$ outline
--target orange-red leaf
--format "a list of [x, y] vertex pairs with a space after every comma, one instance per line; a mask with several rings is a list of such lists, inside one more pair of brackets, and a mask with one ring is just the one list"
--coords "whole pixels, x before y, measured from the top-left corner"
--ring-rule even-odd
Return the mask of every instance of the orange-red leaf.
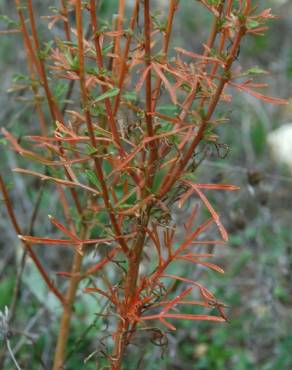
[[229, 85], [230, 85], [251, 95], [259, 99], [268, 103], [279, 105], [286, 104], [288, 104], [288, 101], [284, 99], [276, 98], [264, 95], [251, 89], [247, 86], [244, 84], [239, 84], [229, 81]]

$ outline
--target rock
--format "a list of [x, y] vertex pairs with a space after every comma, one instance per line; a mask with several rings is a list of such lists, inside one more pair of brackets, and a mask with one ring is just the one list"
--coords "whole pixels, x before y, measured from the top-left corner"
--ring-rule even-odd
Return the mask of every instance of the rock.
[[267, 137], [267, 142], [271, 156], [275, 162], [281, 164], [286, 165], [289, 169], [292, 174], [292, 123], [288, 123], [283, 125], [277, 129], [269, 133]]

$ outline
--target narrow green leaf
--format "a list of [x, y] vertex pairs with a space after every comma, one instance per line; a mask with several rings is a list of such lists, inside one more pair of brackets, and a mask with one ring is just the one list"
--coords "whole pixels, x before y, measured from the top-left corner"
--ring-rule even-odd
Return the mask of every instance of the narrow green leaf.
[[248, 76], [254, 74], [267, 74], [267, 71], [264, 70], [256, 66], [254, 67], [248, 69], [248, 70], [241, 74], [241, 76]]
[[99, 183], [97, 178], [94, 172], [95, 171], [89, 170], [85, 170], [85, 174], [90, 183], [94, 185], [95, 187], [99, 189]]
[[107, 91], [103, 94], [98, 97], [98, 98], [94, 100], [94, 104], [99, 102], [105, 99], [113, 97], [119, 94], [120, 89], [118, 88], [113, 88]]

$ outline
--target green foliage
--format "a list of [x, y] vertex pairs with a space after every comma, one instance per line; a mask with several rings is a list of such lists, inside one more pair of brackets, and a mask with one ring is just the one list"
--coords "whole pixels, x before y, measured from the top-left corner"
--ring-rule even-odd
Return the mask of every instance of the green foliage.
[[107, 99], [117, 96], [119, 94], [120, 90], [119, 88], [112, 88], [99, 96], [93, 100], [93, 104], [95, 104], [104, 100]]
[[[112, 105], [117, 102], [120, 92], [122, 108], [117, 113], [124, 115], [129, 103], [137, 110], [127, 111], [122, 141], [126, 156], [131, 154], [139, 144], [142, 149], [121, 169], [124, 158], [116, 143], [98, 142], [98, 148], [83, 142], [53, 142], [49, 145], [37, 143], [33, 148], [39, 153], [45, 153], [48, 159], [59, 160], [58, 149], [62, 148], [66, 159], [80, 159], [80, 163], [61, 167], [37, 166], [39, 171], [64, 180], [66, 171], [74, 175], [72, 180], [96, 188], [102, 193], [101, 182], [91, 158], [99, 159], [109, 191], [109, 200], [115, 205], [113, 212], [109, 214], [110, 207], [103, 207], [103, 197], [86, 196], [81, 189], [75, 187], [76, 193], [81, 200], [82, 214], [72, 205], [73, 187], [64, 185], [66, 199], [69, 205], [63, 227], [70, 227], [73, 220], [74, 226], [71, 230], [79, 236], [84, 232], [84, 225], [91, 225], [87, 238], [115, 237], [110, 219], [113, 213], [121, 225], [125, 225], [124, 234], [134, 230], [135, 223], [139, 226], [149, 210], [149, 228], [153, 233], [155, 225], [159, 225], [159, 235], [153, 248], [149, 234], [144, 235], [146, 242], [141, 261], [141, 278], [155, 273], [159, 268], [152, 257], [157, 254], [157, 246], [165, 248], [168, 232], [174, 229], [185, 230], [188, 217], [177, 216], [173, 210], [188, 188], [182, 194], [180, 180], [161, 200], [158, 195], [162, 185], [173, 169], [169, 164], [159, 168], [162, 164], [177, 157], [179, 164], [191, 142], [187, 137], [185, 149], [180, 151], [183, 135], [178, 133], [167, 136], [176, 125], [165, 117], [155, 119], [155, 134], [160, 135], [158, 142], [168, 148], [166, 155], [162, 155], [152, 164], [156, 171], [150, 186], [141, 190], [131, 175], [130, 170], [143, 179], [151, 167], [147, 161], [154, 147], [142, 143], [147, 137], [147, 120], [152, 112], [146, 112], [147, 93], [134, 89], [139, 73], [121, 89], [117, 87], [119, 74], [108, 70], [115, 57], [108, 57], [109, 52], [113, 56], [115, 42], [107, 35], [102, 46], [102, 54], [106, 61], [103, 70], [92, 66], [95, 54], [93, 46], [94, 35], [86, 41], [92, 46], [85, 58], [88, 63], [84, 72], [93, 79], [97, 76], [103, 84], [89, 87], [90, 113], [94, 122], [94, 132], [97, 137], [113, 138], [108, 125], [109, 116], [104, 103], [109, 98]], [[245, 281], [247, 273], [254, 273], [257, 269], [251, 266], [256, 259], [276, 278], [277, 261], [285, 252], [286, 244], [292, 242], [283, 229], [273, 230], [252, 223], [244, 231], [235, 233], [230, 239], [231, 249], [227, 249], [225, 265], [227, 274], [217, 277], [213, 271], [202, 270], [211, 291], [235, 309], [235, 314], [230, 314], [230, 324], [215, 327], [211, 324], [190, 325], [187, 321], [174, 320], [182, 339], [176, 345], [179, 349], [175, 359], [165, 357], [161, 360], [157, 354], [167, 349], [156, 339], [154, 330], [144, 337], [138, 331], [135, 340], [141, 336], [144, 340], [136, 344], [142, 348], [146, 368], [151, 370], [175, 367], [176, 359], [180, 366], [205, 370], [285, 369], [290, 367], [289, 350], [292, 338], [283, 335], [275, 347], [277, 354], [272, 360], [268, 354], [264, 365], [256, 361], [248, 347], [249, 327], [256, 313], [245, 297], [245, 290], [237, 282], [237, 276]], [[107, 359], [99, 359], [100, 349], [106, 346], [111, 350], [113, 335], [108, 336], [107, 327], [101, 323], [107, 321], [112, 335], [114, 322], [120, 317], [121, 307], [111, 306], [104, 316], [97, 316], [104, 311], [102, 305], [104, 297], [96, 299], [94, 295], [82, 294], [88, 286], [115, 290], [119, 299], [126, 284], [124, 279], [131, 261], [119, 250], [118, 254], [109, 260], [104, 268], [83, 281], [76, 303], [69, 338], [66, 366], [73, 370], [78, 368], [95, 369], [97, 360], [99, 368], [108, 365]], [[32, 351], [26, 343], [16, 355], [31, 366], [40, 364], [39, 354], [45, 353], [48, 347], [52, 348], [48, 336], [58, 336], [57, 319], [59, 307], [51, 292], [48, 296], [46, 286], [34, 269], [27, 269], [23, 281], [29, 294], [24, 309], [17, 307], [19, 323], [25, 323], [38, 313], [38, 306], [43, 306], [52, 316], [53, 320], [51, 332], [43, 334], [42, 325]], [[50, 127], [50, 136], [67, 139], [90, 135], [82, 116], [89, 108], [79, 102], [80, 52], [74, 35], [74, 41], [63, 41], [56, 39], [56, 44], [62, 51], [74, 77], [74, 92], [70, 100], [72, 109], [66, 127], [74, 132], [63, 131], [58, 127]], [[201, 155], [221, 157], [213, 143], [218, 140], [216, 118], [222, 116], [219, 110], [213, 120], [196, 107], [203, 101], [211, 99], [215, 90], [203, 84], [198, 87], [198, 96], [184, 120], [197, 130], [203, 120], [207, 120], [200, 144], [191, 158], [191, 168], [180, 178], [199, 182], [200, 175], [192, 173], [196, 168], [196, 161]], [[72, 245], [57, 250], [52, 245], [44, 250], [41, 245], [34, 247], [56, 284], [63, 287], [65, 277], [55, 277], [54, 272], [62, 270], [70, 271]], [[192, 85], [189, 80], [194, 70], [185, 70], [187, 80], [178, 85], [177, 98], [179, 103], [174, 105], [171, 87], [162, 83], [162, 96], [155, 111], [176, 120], [183, 111], [183, 100], [191, 91]], [[214, 16], [199, 9], [195, 20], [189, 2], [182, 3], [182, 28], [189, 26], [194, 33], [204, 32]], [[263, 158], [266, 129], [262, 121], [258, 118], [252, 126], [250, 139], [257, 158]], [[65, 214], [61, 207], [53, 205], [56, 199], [55, 185], [53, 181], [40, 200], [41, 213], [45, 216], [52, 207], [54, 213], [61, 221]], [[86, 252], [82, 272], [107, 257], [112, 245], [95, 243], [93, 253]], [[99, 12], [101, 26], [96, 34], [100, 36], [112, 30], [112, 22], [101, 18], [111, 18], [116, 1], [101, 1]], [[68, 80], [64, 79], [55, 81], [54, 73], [48, 73], [50, 87], [55, 101], [63, 108], [64, 97], [67, 92]], [[143, 50], [145, 40], [141, 32], [141, 19], [137, 19], [137, 33], [126, 29], [122, 37], [122, 47], [128, 35], [134, 38], [138, 48], [130, 48], [129, 66], [135, 59], [135, 50]], [[61, 237], [66, 238], [55, 226], [44, 222], [45, 217], [39, 216], [32, 235], [50, 235], [52, 239]], [[284, 305], [289, 303], [289, 287], [282, 276], [273, 287], [272, 294], [277, 301]], [[14, 270], [8, 269], [0, 287], [4, 293], [0, 300], [0, 305], [10, 304], [9, 294], [15, 282]], [[151, 12], [153, 28], [164, 36], [168, 20], [165, 14], [160, 10]], [[186, 268], [181, 260], [169, 267], [167, 272], [181, 276], [196, 276], [197, 270]], [[54, 65], [50, 57], [55, 44], [47, 42], [38, 54], [48, 70]], [[214, 207], [222, 212], [225, 206], [228, 218], [229, 197], [224, 198], [207, 193], [208, 198]], [[37, 82], [21, 74], [16, 74], [13, 83], [23, 84], [30, 89], [33, 85], [43, 92], [43, 81]], [[134, 370], [140, 356], [133, 348], [124, 360], [125, 368]], [[153, 62], [163, 66], [165, 54], [156, 51], [159, 44], [156, 39], [153, 45]], [[166, 288], [166, 279], [162, 279], [155, 288], [154, 303], [159, 302], [159, 297]], [[219, 54], [215, 47], [210, 49], [210, 57], [227, 60], [230, 47]], [[208, 207], [201, 210], [200, 215], [193, 227], [198, 227], [204, 216], [216, 218]], [[244, 77], [266, 73], [259, 67], [252, 67], [238, 77]], [[31, 201], [37, 198], [37, 180], [26, 193]], [[198, 197], [195, 192], [185, 201], [184, 211], [193, 206]], [[202, 309], [190, 305], [183, 310], [183, 314], [200, 314]], [[177, 291], [170, 285], [173, 290], [168, 299], [172, 299], [184, 289], [184, 284], [176, 282]], [[265, 323], [273, 320], [265, 305], [260, 320]], [[50, 121], [47, 99], [43, 97], [42, 102], [46, 120]], [[171, 86], [175, 84], [176, 78], [168, 71], [163, 74]], [[144, 194], [157, 197], [149, 209]], [[183, 236], [179, 232], [172, 246], [174, 250], [178, 247]], [[265, 245], [265, 250], [256, 254], [253, 249], [253, 244]], [[251, 18], [247, 25], [251, 31], [260, 24]], [[15, 129], [15, 135], [27, 134], [27, 127]], [[204, 3], [217, 8], [220, 0], [211, 0]], [[230, 130], [230, 141], [235, 143], [239, 136]], [[27, 152], [19, 164], [26, 166], [29, 158]], [[213, 306], [209, 313], [216, 317], [221, 313]], [[159, 79], [152, 70], [151, 74], [153, 86]], [[230, 71], [226, 71], [221, 75], [228, 80], [232, 77]], [[81, 155], [90, 155], [90, 161], [83, 163]], [[222, 19], [217, 30], [229, 24]], [[214, 175], [211, 171], [201, 177], [210, 179]], [[31, 111], [35, 110], [35, 102], [30, 98]], [[138, 238], [135, 234], [131, 240], [131, 248]], [[53, 8], [53, 14], [59, 16], [59, 8]], [[168, 67], [177, 60], [170, 57]], [[180, 57], [188, 67], [188, 58]], [[6, 146], [7, 140], [2, 138], [0, 144]], [[143, 288], [143, 300], [149, 292]], [[57, 25], [61, 29], [62, 21], [58, 19]], [[37, 169], [31, 161], [29, 168]], [[246, 2], [235, 2], [237, 7]], [[143, 56], [139, 55], [137, 60], [143, 61]], [[147, 305], [142, 315], [147, 315]], [[27, 146], [20, 139], [18, 144]], [[206, 233], [213, 237], [213, 230]], [[154, 353], [159, 361], [153, 361]], [[105, 82], [107, 91], [102, 90]], [[12, 338], [15, 345], [18, 338]], [[243, 150], [238, 144], [238, 152]], [[200, 63], [193, 63], [199, 68]], [[33, 133], [38, 130], [33, 126]]]

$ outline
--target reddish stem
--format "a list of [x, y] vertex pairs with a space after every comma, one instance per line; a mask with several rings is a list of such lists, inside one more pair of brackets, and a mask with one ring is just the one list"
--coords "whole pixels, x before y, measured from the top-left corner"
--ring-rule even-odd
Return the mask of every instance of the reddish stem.
[[[82, 17], [81, 4], [81, 0], [76, 0], [76, 19], [77, 25], [78, 43], [79, 63], [79, 67], [80, 87], [82, 100], [86, 119], [87, 127], [89, 134], [91, 145], [98, 151], [97, 143], [95, 138], [94, 129], [92, 121], [88, 104], [88, 94], [85, 83], [85, 62], [84, 57], [83, 34]], [[121, 231], [115, 216], [114, 210], [111, 204], [106, 183], [104, 179], [103, 172], [99, 158], [96, 156], [93, 157], [96, 175], [99, 181], [101, 186], [104, 203], [108, 211], [111, 222], [116, 235], [119, 239], [120, 244], [123, 250], [126, 255], [128, 254], [128, 248], [127, 244], [123, 238], [120, 238], [122, 235]]]

